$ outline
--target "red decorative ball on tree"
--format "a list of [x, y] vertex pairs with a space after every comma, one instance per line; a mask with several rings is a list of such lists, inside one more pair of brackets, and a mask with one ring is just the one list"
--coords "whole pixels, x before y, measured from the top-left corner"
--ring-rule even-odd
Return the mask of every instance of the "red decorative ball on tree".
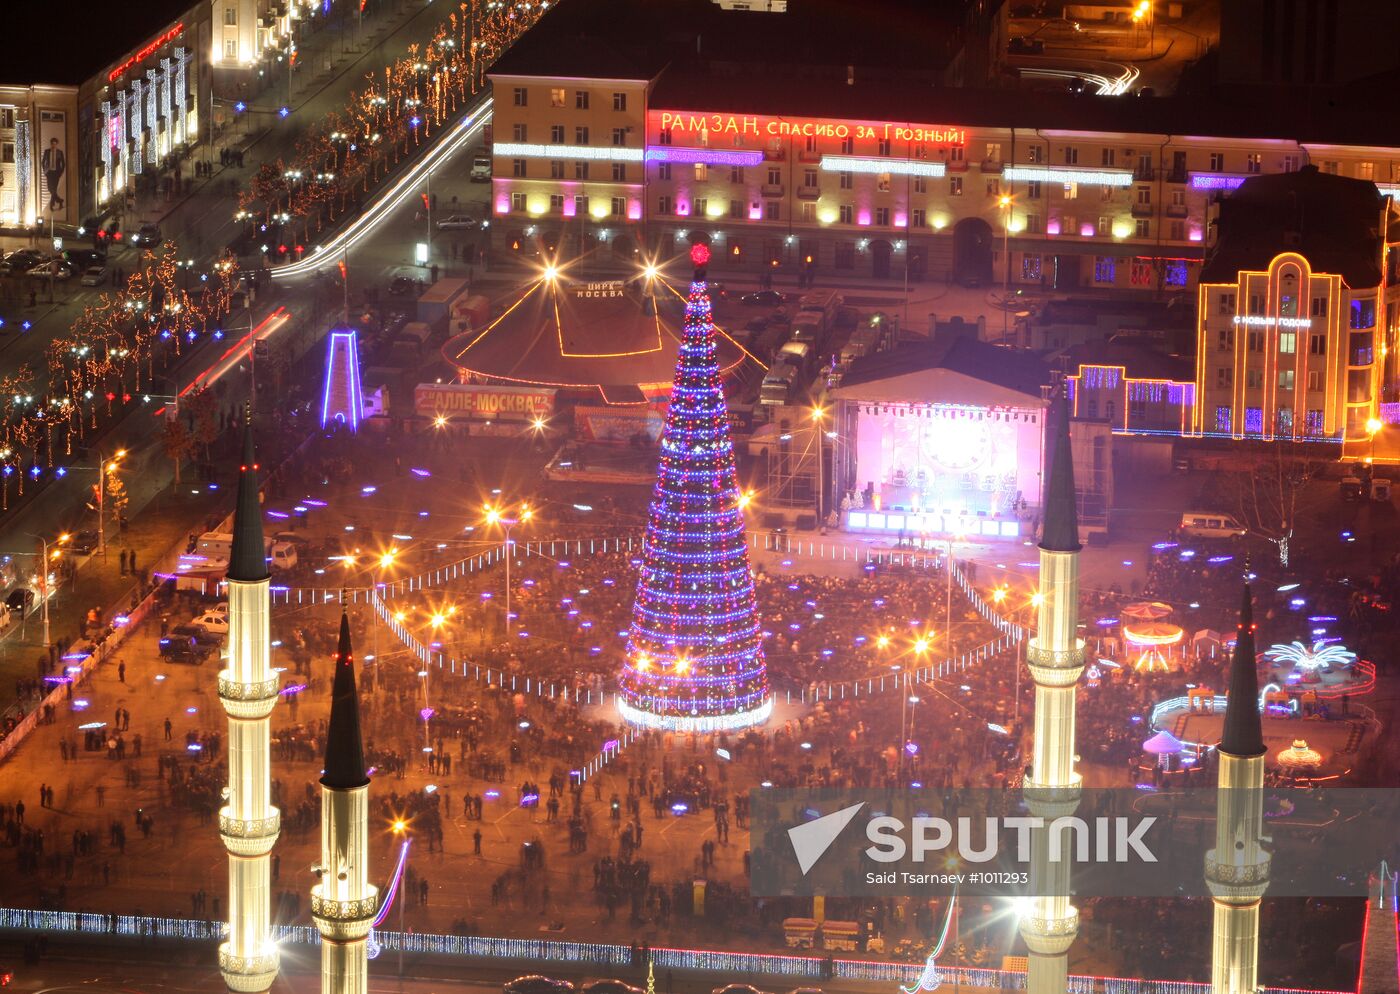
[[690, 254], [693, 263], [698, 267], [702, 267], [706, 265], [710, 259], [711, 255], [709, 248], [704, 243], [698, 243], [692, 246]]

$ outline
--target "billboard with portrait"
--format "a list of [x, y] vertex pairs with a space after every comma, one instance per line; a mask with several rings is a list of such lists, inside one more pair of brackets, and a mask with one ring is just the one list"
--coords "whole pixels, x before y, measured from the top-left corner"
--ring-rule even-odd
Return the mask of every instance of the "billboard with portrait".
[[39, 167], [39, 187], [38, 218], [48, 219], [51, 213], [54, 220], [61, 222], [68, 220], [68, 197], [70, 170], [66, 125], [66, 112], [59, 110], [40, 110], [38, 140], [35, 151]]

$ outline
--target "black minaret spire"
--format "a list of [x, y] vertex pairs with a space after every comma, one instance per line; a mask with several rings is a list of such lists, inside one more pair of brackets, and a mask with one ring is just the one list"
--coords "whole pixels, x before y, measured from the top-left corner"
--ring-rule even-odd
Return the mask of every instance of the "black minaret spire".
[[1044, 524], [1039, 548], [1054, 552], [1079, 552], [1082, 548], [1079, 538], [1073, 463], [1069, 429], [1070, 415], [1064, 388], [1060, 387], [1049, 411], [1053, 419], [1052, 432], [1047, 444], [1048, 462], [1048, 475], [1045, 490]]
[[323, 775], [320, 782], [323, 786], [333, 789], [354, 789], [368, 785], [360, 728], [358, 702], [348, 617], [343, 609], [337, 651]]
[[1245, 582], [1236, 642], [1230, 669], [1227, 702], [1220, 752], [1239, 757], [1253, 757], [1265, 754], [1259, 708], [1259, 694], [1254, 633], [1255, 629], [1252, 614], [1252, 595], [1249, 585]]
[[233, 529], [233, 538], [227, 575], [230, 580], [256, 582], [268, 579], [270, 574], [267, 562], [261, 516], [261, 509], [251, 412], [245, 413], [244, 437]]

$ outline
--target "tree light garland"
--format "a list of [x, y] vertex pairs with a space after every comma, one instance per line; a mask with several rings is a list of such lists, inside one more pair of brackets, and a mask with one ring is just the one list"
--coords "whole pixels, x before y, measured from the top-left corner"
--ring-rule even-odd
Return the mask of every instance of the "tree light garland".
[[657, 482], [651, 503], [618, 707], [626, 721], [651, 727], [704, 731], [743, 727], [766, 721], [772, 709], [725, 401], [719, 372], [717, 344], [705, 274], [709, 248], [698, 244], [690, 252], [696, 268], [685, 313], [683, 334], [662, 442]]

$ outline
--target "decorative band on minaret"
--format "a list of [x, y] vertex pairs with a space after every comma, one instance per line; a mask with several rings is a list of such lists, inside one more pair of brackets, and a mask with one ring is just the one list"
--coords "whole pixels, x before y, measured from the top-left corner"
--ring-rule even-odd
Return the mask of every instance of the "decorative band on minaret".
[[1271, 856], [1262, 846], [1265, 747], [1263, 743], [1251, 592], [1245, 583], [1235, 648], [1232, 657], [1222, 738], [1218, 750], [1218, 783], [1215, 846], [1205, 856], [1205, 878], [1213, 900], [1212, 955], [1212, 994], [1255, 994], [1257, 987], [1259, 919], [1260, 902], [1269, 882]]
[[228, 572], [229, 630], [227, 667], [219, 673], [218, 693], [229, 720], [227, 804], [219, 811], [219, 831], [229, 857], [228, 933], [218, 952], [219, 967], [228, 990], [245, 994], [268, 991], [277, 975], [279, 957], [271, 932], [270, 852], [280, 832], [280, 814], [271, 803], [270, 752], [270, 715], [279, 697], [280, 680], [270, 667], [270, 575], [266, 560], [251, 419], [246, 422]]
[[321, 936], [322, 994], [365, 994], [367, 987], [367, 940], [378, 906], [378, 890], [368, 883], [368, 778], [363, 751], [348, 617], [343, 610], [336, 659], [322, 788], [322, 840], [318, 882], [311, 890], [311, 913]]
[[[1025, 797], [1031, 813], [1048, 821], [1073, 814], [1078, 806], [1081, 778], [1075, 771], [1075, 687], [1084, 667], [1083, 642], [1078, 636], [1078, 555], [1080, 551], [1068, 407], [1062, 390], [1052, 406], [1053, 422], [1047, 452], [1048, 470], [1046, 479], [1042, 535], [1039, 550], [1040, 599], [1037, 632], [1027, 646], [1027, 665], [1036, 687], [1032, 763], [1025, 781]], [[1064, 994], [1067, 984], [1067, 954], [1078, 933], [1079, 912], [1069, 903], [1070, 877], [1068, 861], [1048, 861], [1048, 829], [1039, 829], [1032, 835], [1031, 912], [1020, 921], [1020, 931], [1028, 949], [1028, 988], [1032, 994]]]

